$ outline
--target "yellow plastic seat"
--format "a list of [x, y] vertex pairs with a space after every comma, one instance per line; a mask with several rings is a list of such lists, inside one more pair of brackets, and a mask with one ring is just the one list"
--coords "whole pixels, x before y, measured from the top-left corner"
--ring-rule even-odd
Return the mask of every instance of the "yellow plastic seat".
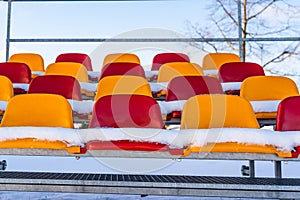
[[254, 112], [250, 103], [241, 97], [229, 95], [219, 95], [198, 95], [190, 98], [185, 104], [182, 113], [181, 125], [181, 129], [201, 129], [230, 127], [241, 128], [260, 128], [254, 114]]
[[18, 53], [13, 55], [9, 58], [9, 62], [19, 62], [27, 64], [31, 71], [41, 71], [41, 72], [45, 71], [44, 68], [44, 61], [42, 56], [38, 54], [32, 53]]
[[[45, 127], [51, 127], [74, 128], [72, 114], [72, 109], [70, 105], [67, 100], [63, 97], [59, 95], [49, 94], [25, 94], [16, 96], [11, 99], [8, 104], [1, 123], [1, 127], [17, 127], [22, 126]], [[28, 137], [23, 138], [19, 138], [2, 141], [0, 141], [0, 148], [30, 148], [47, 149], [66, 150], [70, 153], [80, 153], [80, 146], [70, 146], [64, 141], [58, 141], [60, 140], [53, 141], [45, 139], [41, 139]]]
[[60, 75], [71, 76], [75, 78], [80, 82], [88, 82], [88, 73], [86, 68], [83, 64], [79, 63], [71, 62], [59, 62], [57, 63], [53, 63], [51, 64], [46, 68], [45, 75]]
[[217, 70], [224, 64], [230, 62], [239, 62], [241, 61], [238, 55], [231, 53], [210, 53], [206, 55], [205, 55], [202, 62], [202, 66], [203, 70]]
[[5, 76], [0, 76], [0, 101], [8, 101], [14, 96], [13, 85], [9, 78], [8, 78]]
[[171, 63], [167, 63], [162, 65], [159, 70], [157, 82], [168, 82], [174, 78], [180, 76], [203, 76], [203, 72], [201, 68], [198, 64], [186, 62], [173, 62]]
[[[240, 96], [250, 101], [257, 101], [278, 100], [282, 100], [290, 96], [298, 96], [299, 92], [297, 87], [293, 80], [286, 77], [276, 76], [257, 76], [253, 77], [250, 77], [244, 80], [241, 86]], [[278, 112], [259, 112], [261, 113], [256, 113], [256, 117], [261, 119], [272, 118], [276, 118]]]
[[[246, 100], [238, 96], [228, 95], [198, 95], [189, 99], [184, 106], [182, 116], [181, 125], [181, 129], [198, 129], [221, 128], [252, 128], [257, 129], [259, 126], [250, 103]], [[264, 145], [248, 144], [233, 142], [221, 142], [219, 143], [209, 143], [202, 146], [193, 146], [188, 150], [191, 152], [227, 152], [250, 153], [263, 153], [276, 154], [281, 157], [290, 157], [292, 156], [290, 152], [286, 152], [278, 151], [276, 147], [269, 145]], [[241, 135], [237, 136], [241, 138]]]
[[103, 61], [103, 65], [101, 66], [104, 66], [110, 63], [123, 62], [133, 63], [140, 64], [140, 60], [138, 56], [134, 54], [130, 53], [112, 53], [114, 54], [110, 54], [106, 55]]
[[95, 101], [104, 96], [116, 94], [136, 94], [141, 95], [148, 96], [152, 97], [152, 94], [150, 86], [146, 79], [138, 76], [131, 76], [128, 75], [124, 76], [108, 76], [103, 78], [99, 81], [96, 94], [94, 99]]

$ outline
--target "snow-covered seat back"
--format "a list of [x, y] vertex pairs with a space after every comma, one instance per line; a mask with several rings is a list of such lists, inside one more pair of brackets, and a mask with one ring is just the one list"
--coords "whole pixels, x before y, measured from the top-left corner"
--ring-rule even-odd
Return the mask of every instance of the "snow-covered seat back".
[[203, 58], [202, 62], [202, 66], [203, 70], [218, 70], [224, 63], [233, 62], [239, 62], [241, 61], [238, 55], [237, 55], [233, 53], [207, 53]]
[[71, 76], [75, 78], [80, 82], [88, 82], [88, 73], [86, 68], [83, 64], [79, 63], [71, 62], [59, 62], [57, 63], [53, 63], [51, 64], [46, 68], [45, 75], [60, 75]]
[[159, 70], [158, 75], [157, 82], [168, 82], [172, 80], [174, 78], [180, 76], [202, 76], [203, 74], [203, 72], [201, 68], [198, 64], [194, 63], [186, 62], [173, 62], [171, 63], [167, 63], [162, 65]]
[[152, 97], [152, 94], [150, 86], [147, 80], [144, 78], [137, 76], [129, 76], [126, 75], [122, 76], [108, 76], [103, 78], [99, 81], [96, 94], [94, 99], [95, 101], [100, 98], [104, 96], [116, 94], [137, 94]]
[[279, 131], [300, 131], [300, 96], [292, 96], [294, 97], [289, 97], [281, 101], [278, 107], [277, 117], [276, 124], [276, 130]]
[[101, 73], [99, 80], [107, 76], [123, 75], [140, 76], [144, 78], [146, 78], [145, 76], [145, 72], [143, 68], [140, 64], [134, 63], [122, 62], [118, 62], [116, 63], [111, 63], [107, 64], [102, 68]]
[[31, 70], [32, 71], [44, 71], [44, 62], [43, 58], [40, 54], [32, 53], [16, 53], [18, 54], [14, 54], [9, 58], [9, 62], [16, 62], [25, 63]]
[[239, 96], [225, 95], [211, 94], [213, 95], [198, 95], [191, 98], [185, 103], [182, 114], [181, 125], [181, 129], [198, 129], [221, 128], [225, 127], [228, 128], [232, 127], [237, 128], [259, 128], [259, 125], [254, 114], [254, 112], [249, 102]]
[[86, 54], [82, 53], [65, 53], [58, 55], [55, 62], [74, 62], [83, 64], [86, 67], [87, 71], [93, 71], [92, 66], [91, 58]]
[[140, 64], [140, 60], [138, 56], [136, 54], [130, 53], [114, 53], [110, 54], [107, 54], [104, 58], [102, 67], [103, 66], [107, 65], [105, 64], [120, 62], [124, 62]]
[[119, 94], [117, 95], [112, 95], [104, 96], [98, 99], [94, 105], [92, 116], [89, 126], [89, 128], [101, 127], [124, 128], [163, 128], [164, 125], [160, 108], [156, 101], [152, 97], [148, 96], [132, 94]]
[[13, 96], [14, 94], [12, 82], [11, 83], [10, 79], [5, 76], [0, 76], [0, 101], [6, 101], [10, 100]]
[[56, 94], [64, 96], [67, 99], [77, 100], [81, 101], [82, 100], [81, 89], [79, 82], [73, 77], [69, 76], [57, 75], [47, 75], [43, 76], [39, 76], [34, 78], [31, 82], [29, 86], [28, 93], [39, 93]]
[[9, 101], [1, 123], [1, 127], [22, 126], [52, 127], [74, 128], [73, 127], [72, 108], [67, 100], [63, 97], [59, 95], [51, 94], [22, 94], [14, 97]]
[[158, 71], [161, 66], [166, 63], [175, 62], [190, 62], [188, 55], [181, 53], [160, 53], [156, 55], [155, 55], [153, 59], [152, 64], [151, 70], [154, 71]]
[[241, 82], [247, 78], [253, 76], [264, 76], [265, 74], [263, 69], [259, 64], [248, 62], [230, 62], [222, 65], [219, 70], [218, 77], [220, 82]]

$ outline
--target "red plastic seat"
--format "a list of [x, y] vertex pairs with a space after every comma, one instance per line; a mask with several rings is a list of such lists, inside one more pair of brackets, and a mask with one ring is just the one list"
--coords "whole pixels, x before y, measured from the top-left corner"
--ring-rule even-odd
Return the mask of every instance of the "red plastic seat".
[[118, 63], [111, 63], [107, 64], [102, 68], [101, 73], [99, 80], [103, 78], [103, 77], [117, 75], [125, 75], [140, 76], [144, 78], [146, 78], [145, 76], [145, 72], [142, 66], [138, 64], [134, 63], [120, 62], [116, 62]]
[[219, 70], [219, 81], [222, 82], [241, 82], [245, 79], [252, 76], [264, 76], [265, 74], [263, 69], [259, 64], [248, 62], [229, 62], [231, 63], [226, 63], [221, 66]]
[[33, 79], [30, 84], [29, 86], [28, 93], [39, 93], [58, 94], [63, 96], [67, 99], [79, 100], [80, 102], [82, 99], [81, 92], [81, 88], [79, 83], [75, 78], [70, 76], [56, 75], [46, 75], [44, 76], [39, 76]]
[[[205, 76], [181, 76], [173, 79], [169, 82], [166, 97], [166, 101], [182, 100], [186, 100], [196, 95], [205, 94], [223, 94], [222, 86], [216, 78]], [[171, 118], [181, 118], [181, 111], [175, 111], [169, 114], [168, 113], [166, 120], [171, 120]]]
[[162, 53], [155, 55], [153, 59], [152, 66], [151, 70], [153, 71], [157, 70], [158, 71], [161, 66], [166, 63], [173, 62], [190, 62], [188, 55], [181, 53]]
[[[11, 81], [13, 83], [20, 83], [29, 84], [31, 80], [31, 71], [29, 67], [24, 63], [10, 62], [3, 62], [5, 63], [0, 63], [0, 75], [2, 75], [8, 77]], [[14, 88], [14, 94], [24, 94], [28, 92], [21, 88]]]
[[93, 71], [92, 66], [91, 59], [87, 54], [79, 53], [66, 53], [58, 55], [55, 62], [74, 62], [83, 64], [86, 67], [87, 71]]
[[[156, 101], [152, 98], [148, 96], [138, 95], [111, 95], [99, 98], [94, 105], [92, 116], [89, 126], [89, 128], [103, 127], [120, 128], [153, 128], [164, 129], [164, 124], [162, 119], [161, 112], [159, 106]], [[173, 150], [169, 149], [168, 145], [159, 143], [149, 142], [136, 141], [122, 140], [117, 141], [91, 141], [86, 144], [87, 150], [119, 150], [144, 151], [169, 151], [171, 154]], [[183, 153], [183, 149], [180, 151], [175, 153]]]

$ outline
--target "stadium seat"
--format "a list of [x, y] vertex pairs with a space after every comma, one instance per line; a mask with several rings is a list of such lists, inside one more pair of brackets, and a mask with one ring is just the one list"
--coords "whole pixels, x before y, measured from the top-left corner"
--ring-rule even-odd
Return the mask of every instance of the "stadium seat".
[[[10, 62], [3, 62], [5, 63], [0, 63], [0, 75], [8, 77], [11, 81], [13, 83], [25, 84], [29, 84], [31, 80], [31, 71], [29, 67], [25, 64], [24, 63]], [[20, 87], [20, 88], [15, 87], [14, 90], [14, 94], [24, 94], [28, 92], [23, 88]]]
[[88, 74], [87, 70], [83, 64], [72, 62], [60, 62], [56, 63], [49, 64], [47, 68], [46, 67], [45, 75], [60, 75], [71, 76], [75, 78], [80, 82], [88, 82]]
[[259, 64], [248, 62], [232, 62], [228, 63], [222, 64], [219, 70], [219, 81], [222, 82], [242, 82], [247, 78], [253, 76], [264, 76], [265, 74], [263, 69]]
[[[282, 100], [290, 96], [295, 96], [299, 95], [298, 89], [294, 81], [286, 77], [276, 76], [256, 76], [250, 77], [245, 79], [242, 84], [240, 92], [240, 96], [244, 98], [249, 101], [259, 101], [278, 100]], [[277, 112], [260, 112], [255, 114], [258, 119], [276, 119]]]
[[86, 54], [82, 53], [64, 53], [59, 55], [58, 55], [55, 62], [71, 62], [80, 63], [84, 65], [86, 67], [87, 71], [93, 71], [92, 66], [91, 58]]
[[153, 59], [152, 66], [151, 70], [154, 71], [158, 71], [161, 66], [166, 63], [175, 62], [190, 62], [188, 55], [181, 53], [161, 53], [156, 55], [155, 55]]
[[101, 66], [104, 66], [110, 63], [123, 62], [133, 63], [140, 64], [140, 60], [138, 56], [134, 54], [130, 53], [114, 53], [106, 55], [103, 61], [103, 65]]
[[[205, 76], [178, 76], [180, 77], [176, 77], [169, 82], [165, 101], [186, 100], [196, 95], [205, 94], [223, 94], [222, 86], [216, 78]], [[172, 119], [173, 118], [181, 118], [181, 111], [173, 111], [172, 113], [168, 114], [166, 120], [168, 121]]]
[[168, 82], [172, 80], [174, 78], [180, 76], [202, 76], [203, 74], [203, 72], [200, 66], [194, 63], [184, 62], [173, 62], [171, 63], [167, 63], [162, 65], [159, 70], [157, 82]]
[[181, 129], [198, 129], [221, 128], [231, 127], [240, 128], [259, 128], [255, 115], [250, 103], [241, 97], [229, 95], [211, 94], [213, 95], [198, 95], [190, 98], [185, 104], [182, 112]]
[[[140, 95], [132, 95], [111, 95], [102, 97], [95, 102], [92, 117], [88, 128], [106, 127], [117, 128], [148, 128], [163, 129], [164, 125], [161, 114], [159, 106], [155, 100], [152, 97]], [[166, 144], [150, 142], [140, 141], [125, 140], [109, 141], [94, 140], [87, 143], [87, 150], [119, 150], [142, 151], [167, 151], [172, 152]], [[143, 138], [143, 132], [141, 132], [141, 138]], [[182, 149], [180, 153], [184, 153]]]
[[99, 81], [95, 97], [94, 98], [95, 101], [99, 99], [101, 97], [114, 94], [137, 94], [152, 97], [152, 94], [150, 86], [146, 79], [143, 78], [138, 76], [108, 76], [103, 78]]
[[205, 55], [202, 62], [202, 66], [203, 70], [218, 70], [221, 66], [222, 65], [229, 62], [239, 62], [241, 61], [238, 55], [231, 53], [210, 53], [206, 55]]
[[42, 56], [38, 54], [34, 53], [17, 53], [19, 54], [14, 54], [9, 58], [9, 62], [16, 62], [25, 63], [31, 70], [32, 71], [38, 71], [43, 72], [44, 70], [44, 61]]
[[[247, 78], [253, 76], [265, 76], [264, 70], [263, 69], [259, 64], [248, 62], [230, 62], [222, 65], [219, 70], [218, 75], [219, 81], [224, 83], [227, 82], [242, 82]], [[238, 95], [240, 94], [240, 90], [228, 90], [230, 91], [225, 91], [227, 95], [228, 94]]]
[[117, 75], [124, 75], [139, 76], [145, 78], [145, 72], [142, 66], [138, 64], [134, 63], [119, 62], [117, 63], [111, 63], [107, 64], [102, 68], [100, 78], [99, 76], [99, 80], [103, 78], [103, 77]]
[[12, 83], [9, 78], [5, 77], [7, 76], [1, 76], [0, 74], [0, 101], [9, 101], [14, 95], [13, 87]]
[[[210, 129], [217, 128], [242, 128], [241, 131], [246, 128], [251, 129], [258, 129], [259, 125], [255, 117], [254, 112], [249, 102], [239, 96], [229, 95], [199, 95], [189, 99], [184, 106], [181, 123], [181, 129], [207, 129], [207, 138], [211, 139], [215, 138], [216, 143], [210, 141], [206, 144], [197, 146], [197, 145], [190, 147], [190, 151], [195, 153], [204, 152], [227, 152], [250, 153], [259, 153], [276, 154], [281, 157], [291, 157], [291, 153], [277, 150], [276, 146], [268, 145], [262, 145], [242, 143], [235, 142], [234, 136], [232, 136], [232, 141], [224, 142], [218, 142], [218, 138], [222, 136], [217, 133], [222, 134], [222, 129], [215, 129], [210, 131]], [[242, 137], [242, 132], [236, 136], [237, 138]]]
[[[47, 94], [24, 94], [13, 97], [8, 104], [1, 123], [1, 127], [23, 127], [27, 126], [32, 127], [52, 127], [73, 128], [72, 109], [70, 105], [67, 100], [63, 97], [59, 95]], [[53, 149], [66, 150], [71, 153], [80, 153], [80, 147], [70, 146], [64, 141], [58, 141], [60, 140], [53, 141], [45, 139], [32, 138], [28, 137], [19, 138], [2, 141], [0, 143], [0, 148], [30, 148], [49, 149]], [[47, 138], [47, 135], [42, 137]]]
[[79, 82], [73, 77], [69, 76], [57, 75], [47, 75], [43, 76], [39, 76], [33, 79], [30, 84], [29, 86], [28, 93], [41, 93], [56, 94], [64, 96], [67, 99], [77, 100], [81, 101], [82, 100], [81, 89]]

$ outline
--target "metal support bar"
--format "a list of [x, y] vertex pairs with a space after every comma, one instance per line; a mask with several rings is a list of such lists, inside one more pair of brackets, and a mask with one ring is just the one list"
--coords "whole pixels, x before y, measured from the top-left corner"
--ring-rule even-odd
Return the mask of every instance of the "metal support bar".
[[282, 178], [282, 170], [281, 161], [274, 161], [275, 178]]
[[254, 178], [255, 176], [255, 161], [253, 160], [249, 160], [249, 169], [250, 167], [249, 171], [250, 173], [249, 174], [250, 178]]
[[12, 0], [8, 0], [7, 15], [7, 29], [6, 44], [6, 61], [8, 61], [9, 57], [10, 41], [11, 41], [10, 37], [11, 21], [11, 14]]
[[243, 40], [242, 35], [242, 21], [241, 12], [242, 14], [241, 9], [241, 0], [239, 0], [237, 1], [238, 13], [238, 29], [239, 45], [239, 56], [243, 62], [244, 60], [245, 62], [245, 58], [243, 58], [242, 53], [242, 45], [243, 41], [242, 38]]

